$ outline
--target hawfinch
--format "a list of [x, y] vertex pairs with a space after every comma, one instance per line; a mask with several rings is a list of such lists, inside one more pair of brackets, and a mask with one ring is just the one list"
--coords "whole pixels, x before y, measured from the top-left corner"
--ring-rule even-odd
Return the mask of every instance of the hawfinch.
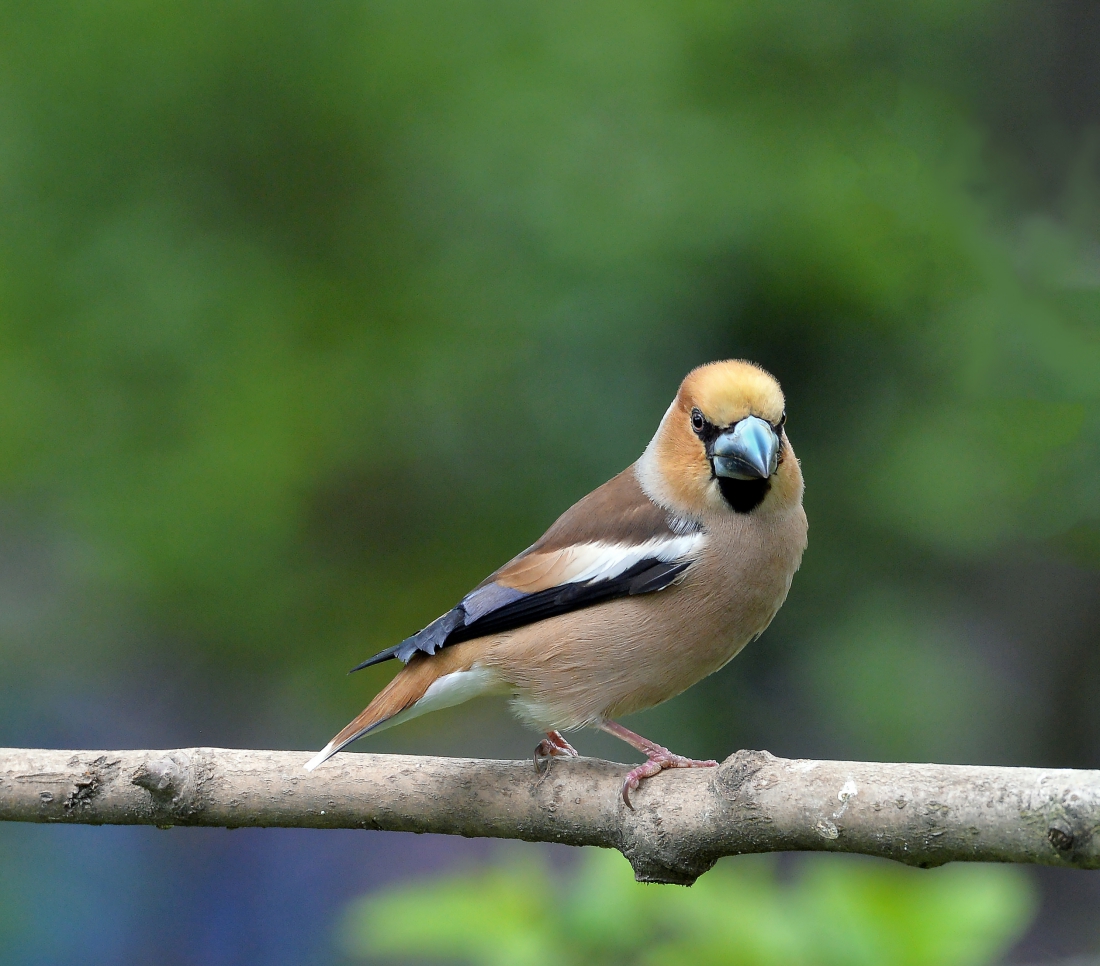
[[417, 633], [361, 663], [360, 668], [397, 658], [406, 666], [306, 767], [313, 769], [363, 735], [481, 695], [509, 694], [517, 715], [546, 735], [534, 753], [537, 766], [550, 756], [578, 755], [560, 732], [593, 726], [621, 738], [648, 758], [624, 780], [622, 794], [627, 806], [640, 781], [668, 768], [715, 766], [716, 762], [686, 759], [624, 728], [611, 719], [659, 705], [720, 668], [766, 629], [785, 599], [808, 540], [801, 471], [785, 431], [785, 401], [778, 382], [759, 366], [743, 361], [721, 361], [695, 368], [684, 380], [648, 446], [635, 463], [576, 503], [535, 543], [474, 588], [456, 606]]

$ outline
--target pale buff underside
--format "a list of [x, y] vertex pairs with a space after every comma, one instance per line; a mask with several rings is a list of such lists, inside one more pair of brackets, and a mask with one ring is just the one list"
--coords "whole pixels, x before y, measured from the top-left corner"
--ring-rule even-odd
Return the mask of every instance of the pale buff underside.
[[451, 669], [476, 665], [494, 672], [500, 683], [493, 690], [513, 693], [517, 713], [540, 730], [569, 730], [655, 706], [680, 693], [725, 664], [766, 628], [785, 599], [806, 543], [806, 519], [800, 505], [780, 514], [729, 516], [709, 532], [707, 549], [680, 584], [655, 594], [616, 599], [595, 607], [551, 618], [496, 637], [473, 640], [447, 649]]

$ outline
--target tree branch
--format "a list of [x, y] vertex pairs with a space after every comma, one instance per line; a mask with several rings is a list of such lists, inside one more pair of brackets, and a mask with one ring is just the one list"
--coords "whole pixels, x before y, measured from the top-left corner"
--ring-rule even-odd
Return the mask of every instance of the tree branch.
[[1100, 868], [1100, 771], [776, 759], [766, 752], [740, 751], [715, 769], [671, 771], [644, 782], [634, 796], [636, 811], [626, 809], [618, 793], [627, 767], [593, 759], [558, 759], [540, 780], [531, 763], [343, 753], [312, 773], [305, 772], [306, 753], [197, 748], [171, 751], [90, 752], [0, 749], [0, 821], [175, 826], [361, 828], [483, 836], [616, 848], [627, 857], [640, 881], [690, 884], [724, 855], [785, 850], [857, 852], [926, 867], [953, 861], [995, 861]]

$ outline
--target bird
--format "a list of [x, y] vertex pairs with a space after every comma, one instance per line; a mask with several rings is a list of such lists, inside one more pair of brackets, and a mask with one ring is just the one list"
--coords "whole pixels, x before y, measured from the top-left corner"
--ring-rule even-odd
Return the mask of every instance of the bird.
[[704, 363], [686, 375], [652, 438], [636, 462], [574, 504], [536, 542], [485, 579], [451, 609], [418, 632], [362, 662], [354, 671], [397, 658], [405, 667], [305, 766], [310, 772], [360, 737], [481, 695], [510, 694], [515, 714], [545, 736], [533, 752], [536, 770], [554, 758], [579, 755], [562, 733], [595, 727], [620, 738], [647, 757], [623, 781], [621, 797], [628, 808], [641, 782], [671, 768], [714, 767], [718, 762], [688, 759], [625, 728], [613, 720], [663, 703], [724, 666], [768, 627], [786, 598], [808, 542], [802, 471], [787, 435], [785, 398], [777, 380], [760, 366], [742, 359]]

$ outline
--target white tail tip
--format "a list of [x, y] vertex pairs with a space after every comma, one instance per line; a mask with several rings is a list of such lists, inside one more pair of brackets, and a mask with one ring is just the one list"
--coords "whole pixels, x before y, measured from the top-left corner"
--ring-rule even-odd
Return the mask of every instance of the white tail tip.
[[336, 750], [330, 742], [304, 766], [305, 770], [311, 772], [333, 755]]

